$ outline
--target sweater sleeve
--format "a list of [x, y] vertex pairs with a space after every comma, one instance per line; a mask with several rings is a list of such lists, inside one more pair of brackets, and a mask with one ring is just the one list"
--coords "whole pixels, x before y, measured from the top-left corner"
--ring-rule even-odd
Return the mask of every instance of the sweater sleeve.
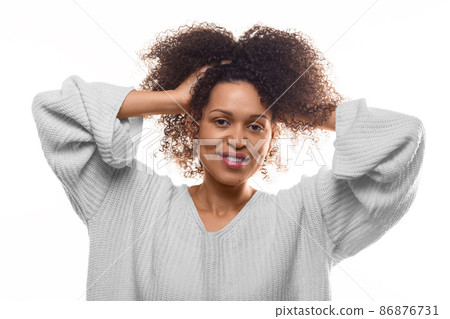
[[85, 224], [94, 216], [107, 192], [115, 171], [131, 165], [132, 161], [136, 154], [143, 122], [143, 117], [136, 117], [120, 119], [116, 117], [125, 98], [135, 87], [124, 87], [102, 82], [87, 83], [76, 75], [72, 75], [63, 81], [61, 89], [38, 93], [34, 98], [32, 104], [32, 114], [35, 121], [43, 152], [51, 168], [62, 184], [65, 191], [68, 196], [75, 211]]
[[376, 241], [401, 219], [411, 205], [417, 192], [425, 146], [425, 130], [421, 121], [413, 116], [379, 108], [367, 107], [365, 98], [339, 104], [336, 110], [336, 138], [333, 144], [335, 148], [331, 171], [327, 166], [321, 167], [316, 175], [302, 177], [303, 206], [306, 214], [311, 214], [324, 229], [326, 246], [329, 250], [328, 255], [332, 257], [331, 266], [355, 254]]

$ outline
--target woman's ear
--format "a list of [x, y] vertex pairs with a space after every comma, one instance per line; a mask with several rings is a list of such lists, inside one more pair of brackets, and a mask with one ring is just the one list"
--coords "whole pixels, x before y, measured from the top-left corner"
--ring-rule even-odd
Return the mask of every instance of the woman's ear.
[[273, 123], [272, 125], [272, 129], [271, 138], [273, 139], [275, 135], [277, 128], [276, 123]]
[[276, 123], [273, 123], [272, 125], [271, 140], [269, 144], [268, 152], [267, 152], [266, 156], [268, 155], [272, 147], [272, 141], [275, 135], [276, 131]]

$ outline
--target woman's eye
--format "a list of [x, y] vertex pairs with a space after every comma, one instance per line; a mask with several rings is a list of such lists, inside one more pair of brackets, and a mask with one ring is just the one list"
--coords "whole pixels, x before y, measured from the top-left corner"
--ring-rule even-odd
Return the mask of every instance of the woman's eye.
[[262, 127], [261, 127], [257, 125], [254, 124], [248, 127], [252, 127], [256, 129], [253, 130], [257, 131], [262, 130]]
[[229, 123], [227, 121], [223, 119], [218, 119], [220, 120], [215, 120], [215, 122], [222, 126], [222, 124], [220, 123], [217, 122], [222, 122], [223, 123], [224, 122]]
[[[226, 126], [224, 125], [229, 124], [228, 121], [227, 121], [223, 119], [217, 119], [219, 120], [214, 120], [214, 122], [218, 124], [220, 126]], [[251, 127], [253, 131], [259, 131], [263, 129], [261, 126], [253, 124], [253, 125], [248, 126]]]

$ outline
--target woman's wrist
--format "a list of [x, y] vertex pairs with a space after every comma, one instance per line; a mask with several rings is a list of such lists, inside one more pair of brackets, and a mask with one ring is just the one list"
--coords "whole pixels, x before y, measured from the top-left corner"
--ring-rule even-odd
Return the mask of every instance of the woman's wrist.
[[188, 112], [190, 96], [186, 96], [180, 91], [176, 89], [174, 90], [170, 90], [169, 92], [175, 101], [173, 101], [177, 104], [179, 111], [178, 113], [186, 113]]

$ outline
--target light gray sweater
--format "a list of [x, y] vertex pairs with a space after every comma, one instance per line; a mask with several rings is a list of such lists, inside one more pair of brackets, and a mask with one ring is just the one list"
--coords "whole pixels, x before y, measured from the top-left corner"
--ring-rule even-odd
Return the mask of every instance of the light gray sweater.
[[295, 186], [278, 191], [276, 195], [260, 191], [256, 192], [233, 220], [221, 230], [214, 232], [206, 231], [185, 184], [175, 186], [169, 177], [140, 169], [135, 158], [137, 143], [131, 139], [142, 130], [143, 116], [118, 120], [116, 116], [124, 99], [134, 87], [124, 87], [102, 82], [85, 82], [75, 74], [63, 81], [61, 89], [38, 93], [33, 99], [32, 110], [44, 154], [51, 168], [61, 182], [75, 211], [87, 226], [90, 239], [86, 300], [330, 300], [329, 274], [333, 266], [375, 242], [399, 220], [410, 207], [416, 195], [424, 152], [425, 133], [423, 124], [417, 117], [383, 109], [367, 107], [365, 98], [339, 104], [336, 111], [336, 136], [332, 167], [323, 166], [314, 176], [303, 175]]

